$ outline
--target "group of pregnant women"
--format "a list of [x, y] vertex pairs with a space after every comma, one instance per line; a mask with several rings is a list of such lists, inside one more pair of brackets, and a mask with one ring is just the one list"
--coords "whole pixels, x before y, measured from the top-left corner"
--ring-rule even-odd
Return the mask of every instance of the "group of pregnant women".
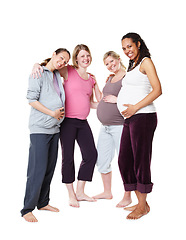
[[[20, 213], [27, 222], [38, 222], [33, 212], [36, 206], [39, 210], [60, 211], [49, 204], [49, 198], [50, 186], [56, 165], [58, 150], [58, 140], [60, 139], [62, 154], [62, 182], [66, 184], [69, 196], [69, 205], [73, 207], [79, 207], [79, 201], [95, 201], [99, 199], [112, 199], [111, 183], [112, 179], [112, 172], [111, 163], [116, 151], [118, 155], [118, 163], [125, 190], [123, 199], [116, 205], [130, 212], [126, 219], [138, 219], [147, 214], [150, 210], [147, 200], [147, 194], [152, 191], [151, 172], [150, 168], [153, 136], [157, 125], [157, 118], [156, 111], [153, 101], [162, 94], [161, 85], [148, 49], [142, 38], [136, 33], [128, 33], [121, 38], [123, 53], [130, 59], [127, 71], [119, 55], [113, 51], [107, 52], [103, 58], [104, 64], [111, 73], [107, 79], [102, 93], [99, 89], [94, 75], [87, 72], [87, 68], [91, 64], [92, 58], [89, 48], [85, 44], [76, 45], [72, 55], [72, 65], [67, 64], [71, 57], [70, 52], [64, 48], [57, 49], [50, 58], [39, 64], [34, 65], [33, 72], [30, 76], [27, 96], [31, 109], [29, 122], [30, 136], [29, 158], [27, 174], [27, 181], [23, 208]], [[85, 194], [85, 183], [92, 180], [95, 164], [97, 166], [102, 178], [104, 188], [104, 192], [92, 197]], [[91, 130], [87, 120], [90, 108], [97, 108], [97, 116], [101, 123], [101, 127], [96, 148]], [[74, 154], [75, 142], [78, 144], [82, 155], [82, 159], [77, 176], [77, 184], [76, 191], [74, 190], [75, 172]], [[138, 201], [137, 205], [129, 207], [132, 202], [131, 191], [135, 191]]]

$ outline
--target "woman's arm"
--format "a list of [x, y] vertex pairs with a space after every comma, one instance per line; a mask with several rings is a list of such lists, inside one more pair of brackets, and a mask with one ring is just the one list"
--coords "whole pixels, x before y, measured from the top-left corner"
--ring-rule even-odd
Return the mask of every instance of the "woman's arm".
[[64, 117], [64, 109], [63, 107], [59, 109], [57, 109], [54, 111], [51, 110], [47, 108], [42, 104], [38, 101], [36, 101], [28, 103], [34, 108], [41, 112], [57, 119], [58, 120], [59, 120]]
[[[43, 72], [43, 68], [42, 67], [39, 63], [35, 63], [32, 70], [31, 75], [32, 76], [34, 77], [32, 78], [37, 78], [41, 77], [41, 73]], [[67, 80], [68, 76], [68, 71], [67, 66], [64, 67], [58, 70], [62, 78], [63, 76], [64, 80]]]
[[61, 78], [62, 76], [64, 80], [67, 80], [68, 78], [68, 70], [67, 66], [64, 67], [58, 70], [61, 76]]
[[93, 87], [96, 99], [98, 102], [102, 99], [103, 96], [102, 93], [99, 88], [95, 77], [93, 74], [89, 73], [87, 73], [91, 75], [91, 76], [95, 81], [94, 87]]
[[90, 103], [90, 108], [93, 109], [97, 109], [97, 107], [99, 103], [100, 102], [96, 102], [92, 101]]
[[31, 76], [33, 76], [33, 78], [37, 78], [41, 77], [41, 74], [43, 71], [42, 65], [41, 67], [39, 63], [35, 63], [32, 69]]
[[97, 107], [99, 103], [100, 102], [95, 102], [94, 100], [93, 93], [90, 98], [90, 108], [95, 109], [97, 109]]
[[97, 82], [97, 80], [95, 84], [94, 83], [94, 88], [95, 96], [98, 102], [102, 99], [102, 93], [99, 88]]
[[146, 74], [149, 80], [152, 87], [152, 91], [143, 99], [141, 101], [134, 105], [128, 104], [124, 104], [124, 106], [129, 107], [121, 113], [121, 114], [127, 118], [128, 118], [135, 114], [138, 110], [150, 104], [162, 94], [162, 90], [160, 81], [157, 75], [157, 73], [154, 65], [151, 59], [150, 58], [146, 58], [142, 63], [140, 67], [140, 71], [144, 74]]

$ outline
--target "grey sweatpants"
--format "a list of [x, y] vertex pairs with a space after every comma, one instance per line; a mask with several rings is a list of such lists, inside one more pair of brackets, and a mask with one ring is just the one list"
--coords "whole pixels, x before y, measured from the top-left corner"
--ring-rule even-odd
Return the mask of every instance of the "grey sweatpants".
[[58, 151], [58, 147], [59, 133], [55, 134], [31, 134], [30, 137], [29, 161], [28, 165], [27, 176], [27, 180], [25, 196], [24, 201], [24, 207], [21, 211], [22, 216], [34, 210], [37, 205], [38, 210], [39, 209], [47, 205], [48, 205], [49, 200], [50, 184], [52, 179], [56, 164]]
[[106, 125], [102, 125], [100, 130], [97, 147], [98, 154], [97, 163], [98, 171], [105, 174], [110, 172], [112, 171], [111, 164], [112, 161], [114, 157], [116, 151], [119, 156], [120, 144], [120, 142], [123, 129], [123, 125], [112, 125], [108, 126]]

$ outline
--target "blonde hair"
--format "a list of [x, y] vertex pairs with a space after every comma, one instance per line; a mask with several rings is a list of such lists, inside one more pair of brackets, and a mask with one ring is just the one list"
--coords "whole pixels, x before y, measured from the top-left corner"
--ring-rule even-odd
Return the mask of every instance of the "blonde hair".
[[72, 56], [72, 61], [73, 67], [78, 68], [77, 57], [77, 56], [81, 50], [85, 50], [86, 51], [90, 54], [91, 60], [92, 62], [92, 58], [91, 53], [88, 47], [89, 46], [87, 46], [83, 44], [78, 44], [74, 49]]
[[[120, 55], [113, 51], [109, 51], [105, 53], [103, 57], [103, 61], [105, 61], [107, 57], [111, 56], [112, 57], [115, 59], [119, 60], [120, 58], [121, 60]], [[120, 61], [121, 67], [125, 69], [126, 71], [126, 68], [122, 62], [123, 61]]]

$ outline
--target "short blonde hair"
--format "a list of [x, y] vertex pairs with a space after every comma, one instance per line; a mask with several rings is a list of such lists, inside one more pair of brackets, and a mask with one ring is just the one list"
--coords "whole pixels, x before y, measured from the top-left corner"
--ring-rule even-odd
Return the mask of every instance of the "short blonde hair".
[[75, 48], [72, 55], [72, 63], [75, 68], [78, 68], [77, 57], [77, 56], [81, 50], [85, 50], [86, 51], [90, 54], [91, 60], [92, 63], [92, 58], [91, 53], [88, 47], [89, 46], [87, 46], [83, 44], [78, 44]]
[[[112, 57], [115, 59], [119, 60], [120, 58], [121, 60], [120, 55], [113, 51], [109, 51], [105, 53], [103, 57], [103, 61], [105, 61], [107, 57], [111, 56]], [[126, 71], [126, 68], [122, 62], [123, 61], [120, 61], [121, 67], [123, 67]]]

